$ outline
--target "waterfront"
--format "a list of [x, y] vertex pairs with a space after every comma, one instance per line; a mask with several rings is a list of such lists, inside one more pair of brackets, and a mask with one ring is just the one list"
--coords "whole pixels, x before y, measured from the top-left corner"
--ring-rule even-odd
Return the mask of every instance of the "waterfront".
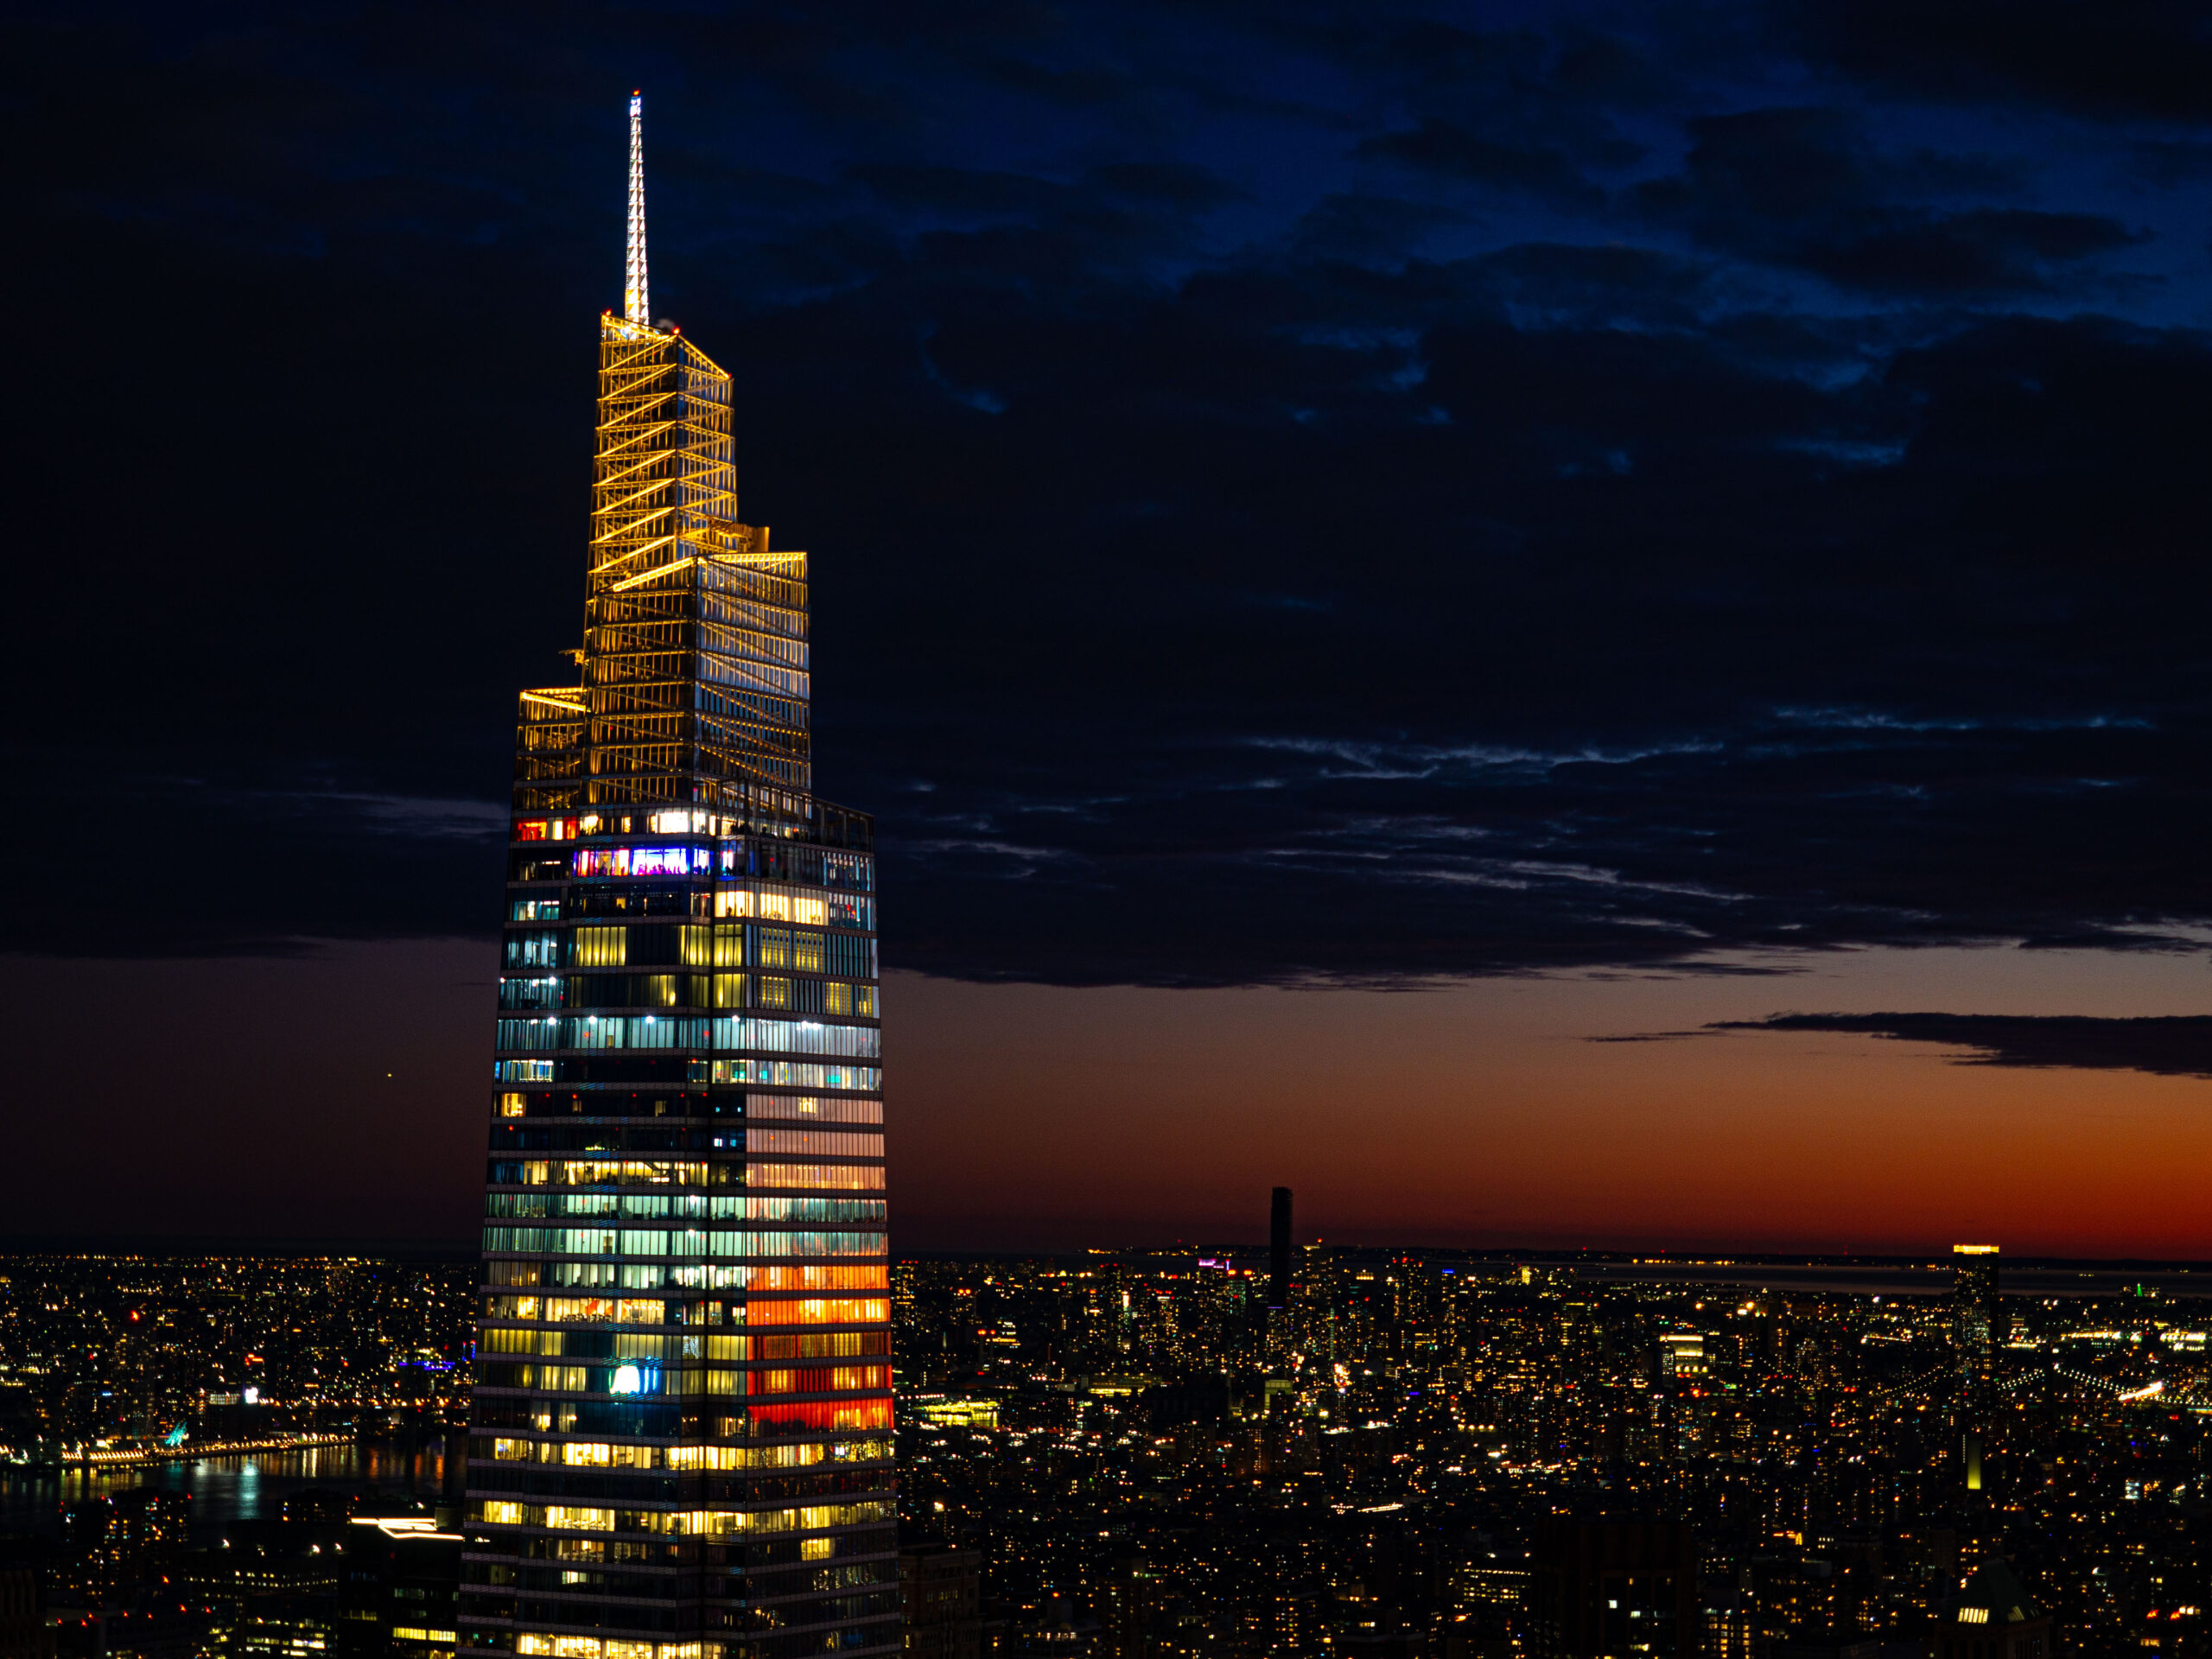
[[434, 1439], [420, 1441], [389, 1440], [210, 1459], [182, 1459], [163, 1464], [108, 1469], [0, 1467], [0, 1531], [50, 1537], [59, 1533], [67, 1505], [143, 1486], [191, 1494], [193, 1543], [219, 1542], [221, 1528], [232, 1522], [277, 1519], [285, 1497], [313, 1486], [372, 1487], [394, 1498], [433, 1501], [441, 1485], [443, 1452], [442, 1442]]

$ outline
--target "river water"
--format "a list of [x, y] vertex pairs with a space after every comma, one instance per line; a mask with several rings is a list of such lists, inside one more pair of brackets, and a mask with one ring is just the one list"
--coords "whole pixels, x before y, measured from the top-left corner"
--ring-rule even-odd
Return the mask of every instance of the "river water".
[[278, 1520], [285, 1497], [308, 1487], [372, 1488], [388, 1497], [434, 1503], [441, 1489], [443, 1452], [439, 1440], [387, 1441], [170, 1462], [117, 1470], [29, 1470], [0, 1465], [0, 1531], [52, 1537], [60, 1531], [66, 1505], [147, 1484], [191, 1495], [193, 1541], [200, 1544], [219, 1542], [222, 1527], [236, 1520]]

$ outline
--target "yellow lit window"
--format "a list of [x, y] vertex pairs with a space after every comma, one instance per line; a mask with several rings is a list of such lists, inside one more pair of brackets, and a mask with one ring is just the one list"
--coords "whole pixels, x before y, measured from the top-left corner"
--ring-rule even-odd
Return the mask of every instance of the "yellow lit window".
[[496, 1524], [524, 1524], [526, 1506], [518, 1502], [501, 1500], [486, 1500], [482, 1505], [482, 1521]]
[[505, 1092], [499, 1096], [499, 1115], [506, 1117], [519, 1117], [524, 1116], [525, 1111], [525, 1097], [518, 1092]]
[[762, 928], [756, 931], [759, 955], [756, 965], [766, 967], [788, 968], [791, 965], [791, 934], [787, 929]]
[[713, 977], [713, 1007], [719, 1008], [739, 1008], [745, 1006], [745, 992], [747, 976], [740, 973], [716, 973]]
[[615, 1318], [619, 1323], [658, 1325], [664, 1322], [665, 1305], [663, 1300], [625, 1299], [620, 1301]]
[[793, 967], [803, 971], [823, 972], [823, 939], [822, 934], [798, 931], [793, 933]]
[[791, 920], [792, 910], [790, 896], [783, 892], [763, 891], [754, 894], [754, 913], [766, 918], [785, 921]]
[[[604, 1297], [549, 1297], [544, 1301], [545, 1319], [554, 1323], [602, 1322], [615, 1317], [615, 1302]], [[550, 1353], [560, 1353], [561, 1348], [555, 1346], [542, 1351]]]
[[611, 1446], [606, 1443], [569, 1442], [561, 1446], [561, 1462], [574, 1466], [606, 1467], [610, 1460]]
[[750, 891], [742, 889], [725, 889], [717, 893], [715, 899], [715, 916], [720, 917], [744, 917], [754, 914]]
[[804, 1189], [861, 1192], [885, 1190], [885, 1172], [880, 1165], [818, 1165], [788, 1163], [758, 1163], [747, 1166], [747, 1185], [755, 1188]]
[[548, 1505], [545, 1511], [545, 1525], [550, 1528], [605, 1531], [613, 1529], [613, 1513], [611, 1509], [572, 1505]]
[[788, 1008], [791, 1002], [791, 982], [785, 977], [762, 976], [758, 980], [759, 1006], [767, 1008]]
[[868, 1018], [880, 1018], [879, 988], [873, 986], [861, 985], [854, 987], [855, 1003], [854, 1012], [860, 1016]]
[[853, 986], [845, 983], [831, 982], [824, 986], [824, 1012], [830, 1014], [848, 1015], [853, 1013]]
[[494, 1460], [507, 1461], [528, 1461], [531, 1456], [534, 1443], [526, 1440], [509, 1438], [499, 1438], [492, 1441], [492, 1456]]
[[706, 1342], [706, 1357], [710, 1360], [743, 1361], [747, 1358], [747, 1338], [741, 1335], [709, 1334]]
[[668, 974], [647, 976], [642, 982], [642, 1005], [649, 1007], [672, 1007], [683, 1005], [679, 987], [682, 976]]
[[828, 1538], [810, 1538], [801, 1541], [801, 1560], [818, 1560], [830, 1559], [834, 1552], [835, 1541]]
[[705, 925], [684, 925], [680, 931], [680, 957], [683, 965], [696, 967], [714, 966], [715, 930]]
[[626, 931], [618, 926], [578, 927], [573, 935], [572, 960], [575, 965], [586, 967], [619, 967], [625, 964]]
[[798, 897], [794, 899], [792, 907], [792, 920], [825, 926], [828, 918], [826, 900], [821, 898]]

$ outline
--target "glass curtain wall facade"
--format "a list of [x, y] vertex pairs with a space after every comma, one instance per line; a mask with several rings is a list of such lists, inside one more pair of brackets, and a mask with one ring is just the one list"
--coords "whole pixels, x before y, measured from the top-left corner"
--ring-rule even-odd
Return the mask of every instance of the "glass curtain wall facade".
[[735, 518], [730, 378], [671, 327], [610, 315], [602, 320], [595, 493], [579, 683], [521, 693], [489, 1134], [482, 1302], [468, 1471], [461, 1646], [574, 1659], [773, 1659], [887, 1650], [899, 1645], [873, 821], [813, 798], [809, 762], [806, 559]]

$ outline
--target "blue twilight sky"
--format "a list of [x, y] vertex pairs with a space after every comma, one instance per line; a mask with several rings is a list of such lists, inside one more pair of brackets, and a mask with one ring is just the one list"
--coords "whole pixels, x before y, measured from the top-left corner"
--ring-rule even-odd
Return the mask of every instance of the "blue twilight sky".
[[[15, 351], [12, 696], [12, 973], [108, 976], [51, 1016], [92, 1043], [142, 962], [230, 963], [308, 962], [491, 936], [514, 689], [553, 678], [579, 627], [594, 315], [620, 298], [625, 99], [645, 88], [654, 303], [734, 373], [743, 511], [815, 555], [817, 781], [881, 823], [887, 960], [988, 1026], [988, 986], [1216, 995], [1314, 987], [1294, 1024], [1351, 1018], [1343, 997], [1653, 974], [1775, 985], [1670, 1013], [1696, 1054], [1736, 1041], [1939, 1044], [1992, 1070], [2190, 1080], [2212, 1072], [2212, 1029], [2181, 988], [2204, 982], [2208, 582], [2202, 464], [2212, 418], [2212, 29], [2194, 7], [1879, 2], [1738, 5], [35, 6], [15, 9], [1, 58]], [[1950, 974], [1802, 983], [1821, 953], [1940, 954]], [[1569, 999], [1580, 1037], [1650, 1036], [1642, 1012]], [[2004, 994], [2023, 948], [2065, 965], [2027, 1004]], [[2107, 976], [2143, 961], [2180, 976], [2115, 1007]], [[1005, 1122], [1051, 1109], [1010, 1092]]]

